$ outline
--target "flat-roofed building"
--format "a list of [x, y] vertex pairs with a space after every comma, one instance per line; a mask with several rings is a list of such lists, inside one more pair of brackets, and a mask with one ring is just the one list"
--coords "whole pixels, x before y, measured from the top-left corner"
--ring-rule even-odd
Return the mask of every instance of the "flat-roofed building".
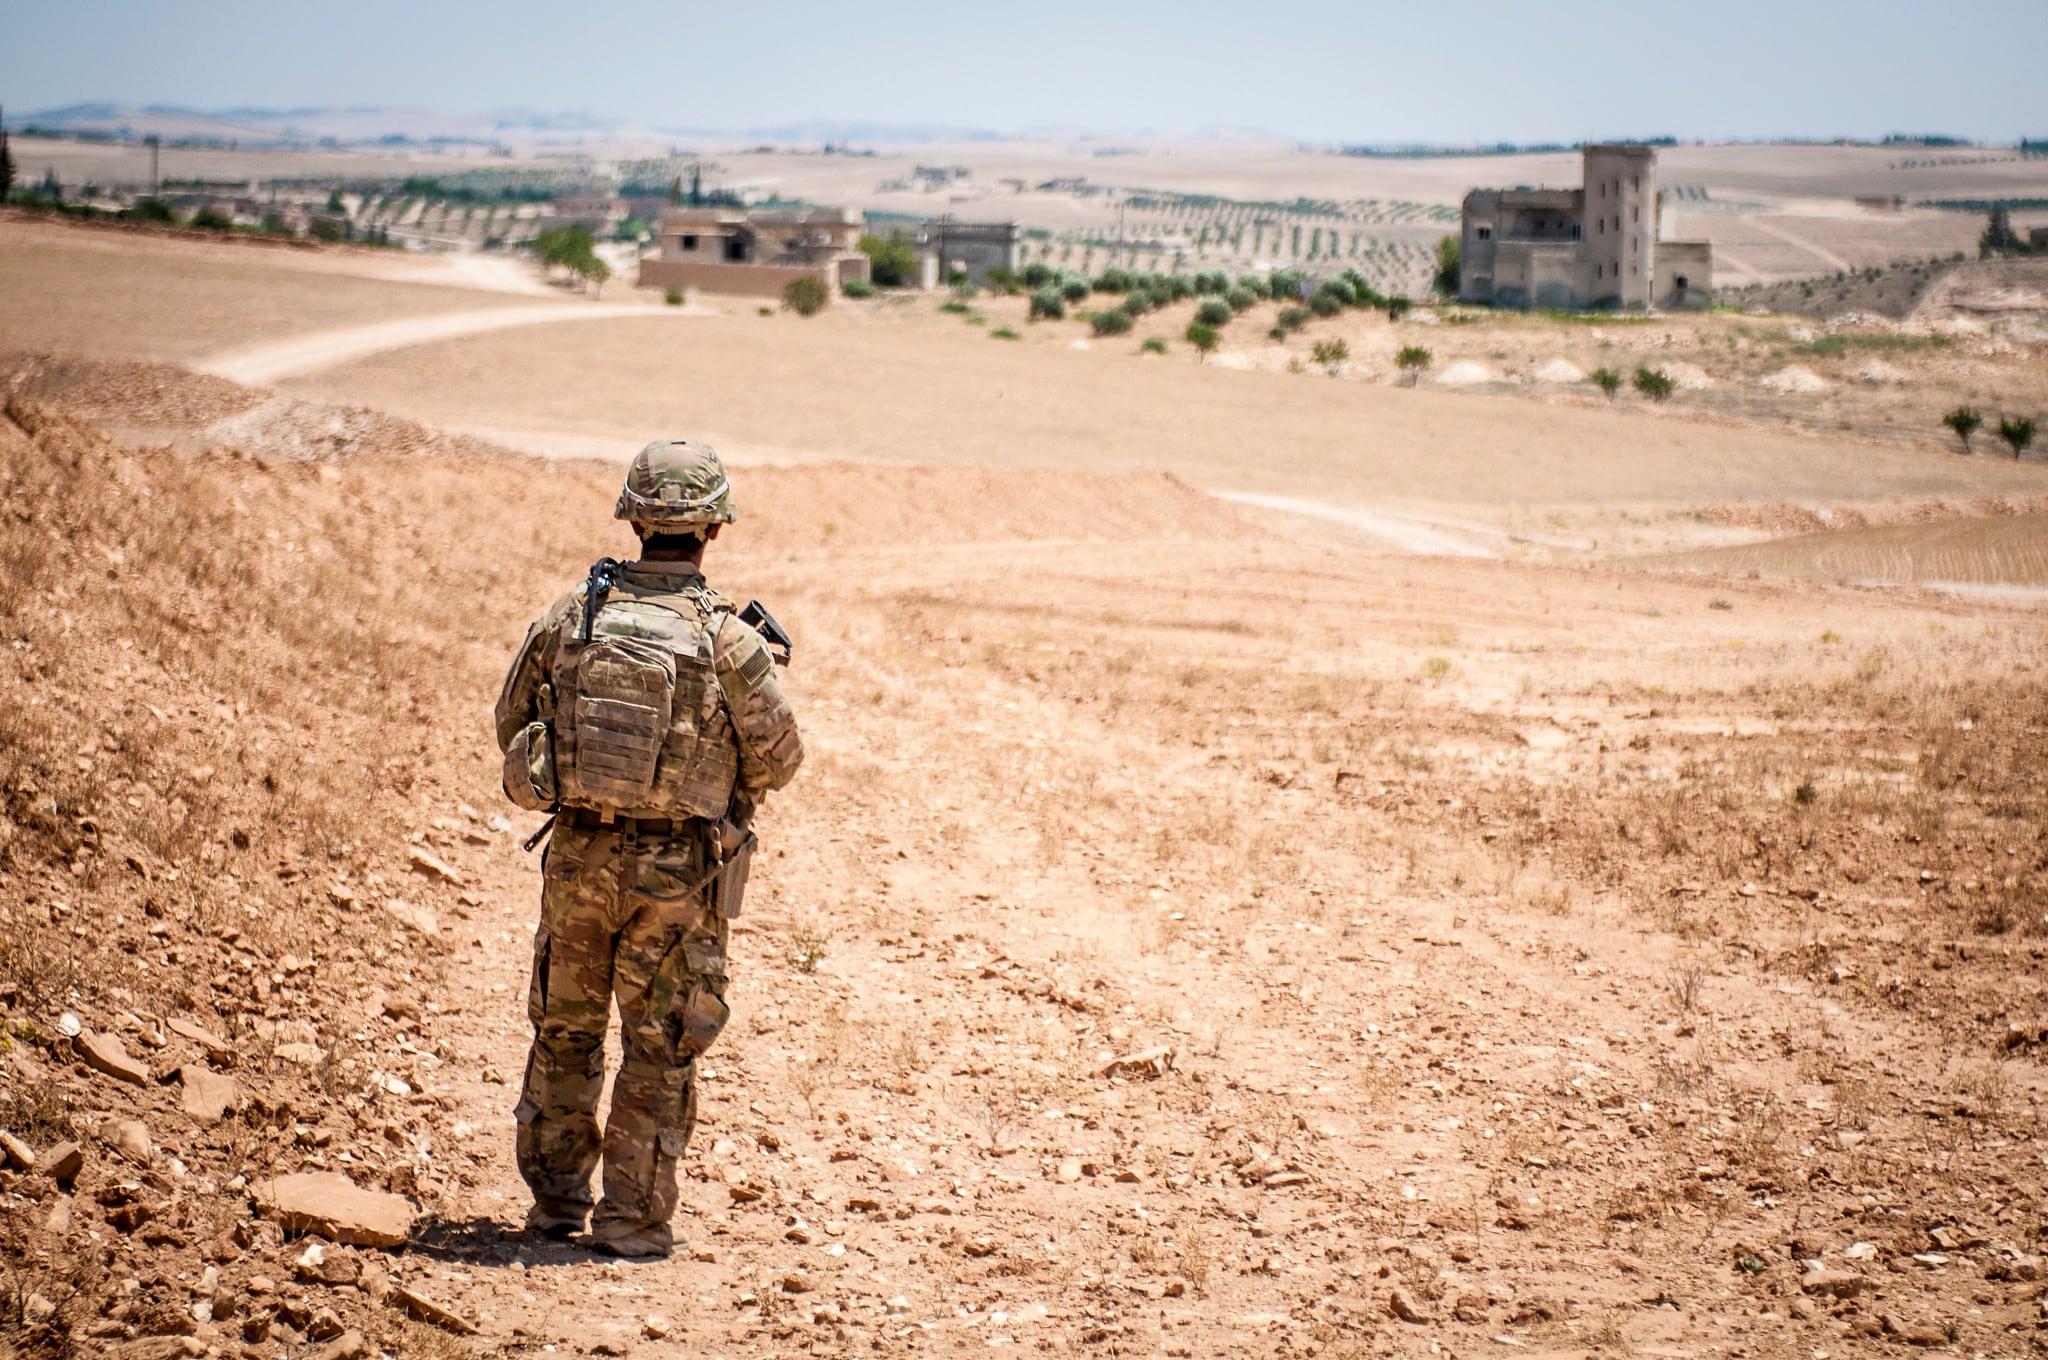
[[847, 282], [869, 279], [869, 259], [857, 247], [864, 228], [864, 215], [857, 209], [744, 208], [725, 206], [672, 207], [661, 213], [657, 251], [640, 261], [638, 284], [643, 287], [755, 295], [778, 296], [792, 279], [815, 278], [836, 294]]

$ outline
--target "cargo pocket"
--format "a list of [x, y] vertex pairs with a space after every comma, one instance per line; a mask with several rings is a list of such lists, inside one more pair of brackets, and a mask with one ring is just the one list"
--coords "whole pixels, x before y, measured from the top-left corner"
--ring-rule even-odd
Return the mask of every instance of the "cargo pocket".
[[679, 1060], [688, 1063], [707, 1050], [714, 1043], [729, 1019], [730, 1011], [721, 996], [727, 985], [725, 950], [718, 940], [692, 940], [684, 943], [684, 955], [691, 981], [689, 991], [680, 998], [675, 1019], [678, 1036], [676, 1047]]
[[506, 796], [520, 809], [545, 812], [556, 805], [559, 795], [555, 766], [552, 729], [546, 722], [533, 722], [522, 729], [506, 749], [501, 782]]

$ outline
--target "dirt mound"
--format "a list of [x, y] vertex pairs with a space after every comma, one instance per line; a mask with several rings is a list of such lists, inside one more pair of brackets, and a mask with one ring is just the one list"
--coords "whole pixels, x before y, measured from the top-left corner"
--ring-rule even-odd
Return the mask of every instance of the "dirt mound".
[[201, 447], [234, 451], [252, 457], [327, 463], [362, 454], [458, 457], [511, 457], [508, 450], [467, 435], [453, 434], [364, 407], [276, 395], [238, 412], [207, 423], [194, 436]]
[[1540, 383], [1565, 385], [1582, 383], [1587, 380], [1585, 371], [1563, 358], [1553, 358], [1535, 371], [1533, 380]]
[[1502, 381], [1501, 375], [1486, 364], [1473, 360], [1459, 360], [1448, 365], [1434, 375], [1433, 383], [1443, 386], [1465, 386], [1478, 385]]
[[1771, 576], [1909, 583], [1956, 583], [2036, 589], [2048, 587], [2048, 514], [1984, 519], [1951, 519], [1934, 523], [1873, 525], [1774, 540], [1770, 542], [1640, 559], [1634, 564], [1733, 574], [1753, 572]]
[[1831, 390], [1832, 384], [1802, 365], [1789, 365], [1759, 379], [1760, 386], [1782, 394], [1817, 394]]
[[15, 396], [38, 403], [57, 402], [84, 419], [133, 426], [199, 426], [241, 413], [264, 399], [262, 393], [219, 378], [200, 375], [175, 365], [90, 360], [74, 357], [19, 353], [0, 357], [0, 397]]

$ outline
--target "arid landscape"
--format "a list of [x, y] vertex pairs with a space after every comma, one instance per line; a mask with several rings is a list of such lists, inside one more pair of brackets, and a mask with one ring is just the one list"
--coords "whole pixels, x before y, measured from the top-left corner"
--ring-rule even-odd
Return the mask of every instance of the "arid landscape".
[[[1942, 273], [1901, 310], [1621, 318], [1344, 312], [1274, 341], [1275, 303], [1236, 317], [1206, 359], [1181, 342], [1191, 302], [1103, 338], [1078, 319], [1030, 322], [1021, 297], [878, 296], [803, 318], [744, 299], [550, 296], [517, 270], [371, 251], [216, 243], [0, 218], [0, 603], [9, 660], [0, 671], [0, 1326], [20, 1357], [921, 1354], [1643, 1356], [2031, 1355], [2048, 1346], [2048, 988], [2047, 464], [1980, 433], [1966, 455], [1940, 418], [1960, 401], [2016, 416], [2048, 408], [2048, 290], [2036, 273]], [[746, 913], [733, 924], [732, 1023], [709, 1056], [671, 1260], [622, 1264], [524, 1235], [509, 1115], [523, 1058], [539, 872], [519, 843], [540, 821], [503, 803], [487, 711], [525, 624], [601, 555], [630, 547], [609, 514], [625, 454], [667, 432], [709, 438], [734, 464], [741, 517], [707, 564], [724, 590], [767, 602], [797, 639], [787, 680], [812, 756], [768, 811]], [[281, 1177], [328, 1172], [376, 1195], [365, 1206], [294, 1206]], [[1593, 387], [1597, 367], [1673, 373], [1669, 401]], [[1422, 160], [1385, 196], [1446, 203], [1450, 170]], [[1159, 158], [1156, 188], [1225, 183]], [[1727, 193], [1769, 194], [1754, 170], [1725, 169]], [[1412, 386], [1395, 354], [1432, 352]]]

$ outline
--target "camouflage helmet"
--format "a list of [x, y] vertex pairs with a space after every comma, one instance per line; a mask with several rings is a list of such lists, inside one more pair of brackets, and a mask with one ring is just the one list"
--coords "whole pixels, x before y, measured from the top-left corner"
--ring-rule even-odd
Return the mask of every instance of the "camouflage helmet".
[[667, 439], [651, 442], [637, 454], [628, 470], [614, 513], [615, 517], [662, 531], [688, 531], [716, 523], [731, 523], [735, 518], [729, 481], [721, 461], [710, 445], [685, 439]]

